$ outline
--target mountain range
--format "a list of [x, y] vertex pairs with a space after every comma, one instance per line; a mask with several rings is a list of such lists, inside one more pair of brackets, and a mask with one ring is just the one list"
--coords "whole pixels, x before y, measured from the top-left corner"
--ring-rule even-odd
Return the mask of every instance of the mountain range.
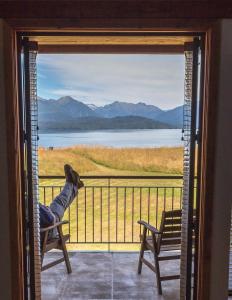
[[143, 129], [182, 128], [183, 118], [183, 105], [170, 110], [165, 111], [153, 105], [149, 105], [142, 102], [136, 103], [121, 102], [117, 101], [107, 105], [99, 107], [92, 104], [88, 105], [69, 96], [65, 96], [56, 100], [50, 99], [48, 100], [38, 97], [39, 121], [39, 127], [43, 130], [66, 130], [70, 129], [75, 130], [88, 130], [111, 129]]

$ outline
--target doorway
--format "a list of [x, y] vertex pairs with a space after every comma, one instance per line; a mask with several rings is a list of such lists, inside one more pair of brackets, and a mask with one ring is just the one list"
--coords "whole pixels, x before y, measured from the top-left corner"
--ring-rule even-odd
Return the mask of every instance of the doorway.
[[[191, 289], [192, 258], [193, 238], [192, 240], [193, 222], [193, 212], [194, 206], [198, 209], [198, 200], [194, 201], [194, 167], [196, 163], [195, 158], [195, 145], [197, 141], [200, 145], [200, 126], [197, 126], [197, 121], [201, 120], [201, 106], [199, 105], [201, 96], [201, 71], [199, 68], [200, 54], [200, 41], [199, 37], [175, 35], [160, 36], [159, 34], [152, 33], [147, 36], [143, 34], [140, 35], [146, 44], [153, 37], [155, 41], [150, 48], [144, 47], [143, 51], [171, 51], [183, 51], [185, 54], [185, 101], [184, 118], [183, 139], [185, 144], [184, 159], [184, 185], [182, 201], [183, 222], [182, 225], [182, 239], [186, 243], [182, 243], [181, 276], [181, 299], [190, 299]], [[37, 136], [38, 126], [36, 82], [36, 59], [37, 45], [36, 40], [38, 40], [39, 51], [48, 51], [50, 46], [51, 51], [55, 51], [54, 43], [49, 45], [49, 41], [54, 37], [48, 34], [35, 36], [29, 34], [23, 38], [23, 56], [22, 60], [23, 86], [23, 94], [25, 117], [23, 126], [26, 132], [25, 151], [25, 157], [27, 177], [27, 183], [26, 188], [28, 199], [33, 199], [34, 202], [28, 201], [28, 217], [31, 225], [28, 234], [29, 237], [28, 242], [31, 248], [28, 254], [29, 275], [31, 291], [30, 292], [33, 296], [36, 292], [40, 293], [40, 273], [39, 269], [34, 267], [40, 265], [39, 249], [39, 240], [35, 239], [39, 232], [38, 209], [38, 182], [37, 161]], [[113, 40], [119, 36], [114, 33], [110, 44], [106, 45], [106, 49], [110, 46], [112, 51], [131, 51], [132, 47], [127, 46], [123, 48], [121, 43], [112, 48]], [[72, 41], [72, 44], [67, 44], [63, 46], [62, 51], [77, 51], [78, 47], [83, 50]], [[102, 47], [103, 40], [103, 35], [100, 34], [98, 46]], [[121, 39], [128, 40], [131, 34], [122, 34]], [[162, 43], [168, 40], [167, 49]], [[66, 35], [62, 39], [67, 40], [71, 37]], [[81, 38], [85, 38], [85, 34], [80, 34]], [[175, 45], [174, 41], [178, 41], [179, 44]], [[71, 39], [77, 38], [73, 34]], [[197, 190], [200, 186], [197, 182]], [[194, 227], [197, 228], [197, 220]], [[58, 36], [59, 43], [60, 46], [60, 37]], [[195, 134], [197, 128], [199, 133]], [[158, 39], [160, 44], [157, 47]], [[136, 44], [132, 48], [136, 49]], [[90, 46], [89, 51], [93, 51]], [[198, 151], [200, 151], [200, 146], [198, 146]], [[197, 243], [194, 248], [197, 249]], [[197, 229], [195, 233], [197, 236]]]

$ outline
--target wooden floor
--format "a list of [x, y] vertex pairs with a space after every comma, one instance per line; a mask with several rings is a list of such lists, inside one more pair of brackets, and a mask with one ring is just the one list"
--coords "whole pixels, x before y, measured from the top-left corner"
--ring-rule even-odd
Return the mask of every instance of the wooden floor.
[[[70, 252], [70, 258], [73, 271], [69, 276], [63, 263], [43, 272], [42, 273], [42, 300], [54, 300], [63, 299], [67, 300], [90, 299], [122, 299], [126, 300], [133, 299], [146, 300], [150, 299], [154, 300], [159, 299], [175, 300], [179, 299], [179, 280], [167, 281], [163, 283], [163, 296], [158, 296], [154, 275], [145, 265], [141, 275], [137, 275], [137, 269], [138, 253], [118, 253], [120, 252], [108, 253], [100, 252], [96, 253]], [[175, 261], [169, 261], [161, 262], [161, 274], [173, 274], [179, 271], [179, 260]], [[49, 261], [59, 254], [54, 252], [46, 255], [46, 260]], [[147, 258], [151, 258], [149, 253], [147, 253]]]

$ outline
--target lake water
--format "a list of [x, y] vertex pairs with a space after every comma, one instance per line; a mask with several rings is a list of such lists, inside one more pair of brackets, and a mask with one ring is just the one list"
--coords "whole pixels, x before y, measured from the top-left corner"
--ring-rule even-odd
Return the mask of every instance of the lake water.
[[183, 146], [183, 142], [181, 140], [181, 129], [149, 129], [139, 130], [111, 130], [91, 131], [73, 132], [39, 133], [39, 147], [66, 147], [78, 145], [101, 145], [111, 147], [137, 147], [141, 148], [146, 147], [168, 147]]

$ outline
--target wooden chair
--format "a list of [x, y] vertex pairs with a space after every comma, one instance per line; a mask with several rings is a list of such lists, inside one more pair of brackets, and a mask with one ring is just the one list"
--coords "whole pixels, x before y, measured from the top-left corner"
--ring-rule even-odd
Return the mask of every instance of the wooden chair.
[[[180, 274], [174, 275], [165, 276], [161, 276], [160, 271], [160, 267], [159, 263], [160, 261], [180, 259], [180, 254], [176, 253], [170, 255], [160, 256], [161, 251], [172, 251], [181, 249], [181, 210], [175, 210], [171, 211], [163, 211], [159, 230], [147, 223], [143, 221], [138, 221], [139, 224], [143, 225], [143, 233], [141, 236], [141, 247], [138, 266], [138, 274], [141, 274], [142, 268], [142, 263], [146, 264], [152, 271], [156, 273], [156, 279], [157, 283], [158, 291], [161, 296], [162, 293], [162, 288], [161, 283], [162, 281], [178, 279], [180, 278]], [[153, 253], [154, 259], [154, 265], [150, 262], [144, 258], [144, 251], [149, 250]], [[151, 233], [148, 235], [148, 231]]]
[[[40, 232], [42, 236], [41, 251], [41, 270], [43, 271], [52, 267], [64, 261], [66, 265], [67, 271], [70, 274], [72, 271], [66, 246], [66, 241], [69, 239], [70, 235], [68, 234], [64, 235], [62, 229], [62, 225], [70, 223], [67, 221], [60, 221], [62, 222], [58, 222], [51, 226], [44, 228], [40, 228]], [[43, 260], [45, 253], [51, 250], [54, 249], [62, 250], [63, 254], [63, 257], [54, 261], [43, 266]], [[57, 237], [55, 238], [49, 239], [49, 232], [50, 230], [54, 230], [56, 228], [57, 230]]]

